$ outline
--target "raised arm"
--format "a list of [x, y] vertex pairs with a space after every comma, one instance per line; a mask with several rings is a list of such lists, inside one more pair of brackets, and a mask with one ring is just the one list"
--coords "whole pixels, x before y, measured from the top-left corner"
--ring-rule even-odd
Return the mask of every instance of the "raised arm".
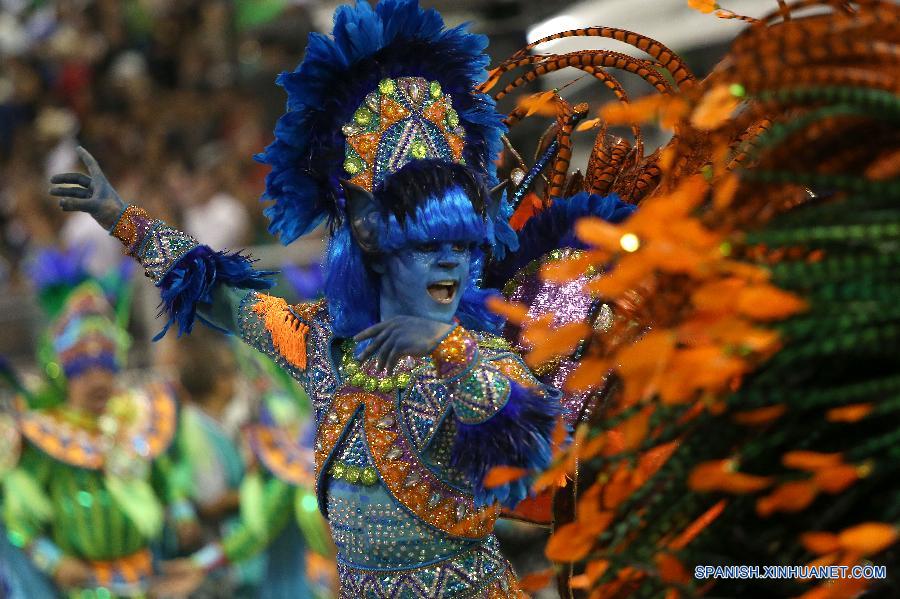
[[160, 290], [161, 298], [168, 320], [160, 336], [173, 324], [177, 324], [179, 332], [189, 332], [196, 318], [228, 332], [238, 332], [239, 313], [244, 299], [251, 290], [261, 290], [271, 286], [270, 276], [275, 273], [253, 270], [250, 258], [238, 253], [224, 253], [200, 244], [190, 236], [153, 217], [140, 207], [126, 204], [111, 185], [95, 160], [87, 151], [79, 147], [77, 151], [90, 174], [66, 173], [52, 176], [50, 194], [59, 198], [60, 207], [65, 211], [82, 211], [89, 214], [112, 235], [123, 243], [126, 253], [136, 259], [144, 269], [146, 275]]

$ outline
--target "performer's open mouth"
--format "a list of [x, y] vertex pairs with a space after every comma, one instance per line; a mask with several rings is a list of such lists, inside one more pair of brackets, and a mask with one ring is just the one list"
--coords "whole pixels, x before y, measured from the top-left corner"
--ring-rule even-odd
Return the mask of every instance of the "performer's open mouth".
[[443, 304], [448, 304], [452, 303], [459, 285], [458, 282], [450, 280], [443, 280], [428, 285], [427, 290], [430, 296], [437, 302]]

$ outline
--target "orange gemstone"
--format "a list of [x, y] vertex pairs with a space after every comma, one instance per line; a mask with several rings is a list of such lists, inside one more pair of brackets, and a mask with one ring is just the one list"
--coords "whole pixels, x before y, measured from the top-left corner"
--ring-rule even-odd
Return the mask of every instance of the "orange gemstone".
[[446, 110], [446, 105], [441, 101], [435, 101], [424, 112], [425, 117], [436, 125], [442, 130], [446, 128], [445, 122]]
[[462, 157], [462, 153], [465, 145], [463, 139], [456, 135], [452, 134], [448, 134], [446, 137], [447, 141], [450, 146], [454, 159], [454, 160], [459, 161]]
[[386, 96], [382, 96], [380, 110], [380, 129], [382, 132], [386, 130], [392, 125], [398, 121], [409, 116], [409, 111], [395, 101]]
[[354, 136], [347, 138], [347, 142], [359, 155], [363, 159], [368, 166], [374, 164], [374, 158], [377, 150], [377, 146], [380, 138], [380, 132], [376, 132]]

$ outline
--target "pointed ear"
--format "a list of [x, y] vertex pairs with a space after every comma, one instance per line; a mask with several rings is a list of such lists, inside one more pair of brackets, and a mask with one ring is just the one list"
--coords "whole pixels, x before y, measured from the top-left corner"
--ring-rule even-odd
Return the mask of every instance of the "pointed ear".
[[489, 190], [488, 213], [492, 218], [497, 216], [504, 194], [509, 186], [510, 181], [508, 179], [503, 181]]
[[378, 237], [379, 207], [378, 202], [369, 191], [346, 180], [341, 179], [340, 183], [343, 189], [347, 201], [346, 206], [351, 231], [355, 240], [366, 253], [378, 253]]

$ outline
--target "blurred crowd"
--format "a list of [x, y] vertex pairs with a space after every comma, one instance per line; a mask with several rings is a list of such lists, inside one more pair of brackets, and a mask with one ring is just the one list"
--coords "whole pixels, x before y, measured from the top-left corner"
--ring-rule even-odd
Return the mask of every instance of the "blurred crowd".
[[283, 109], [283, 92], [273, 84], [276, 74], [299, 59], [311, 26], [305, 6], [283, 0], [73, 0], [46, 2], [39, 0], [1, 0], [0, 5], [0, 160], [0, 289], [23, 285], [23, 263], [34, 248], [60, 242], [67, 245], [86, 243], [99, 247], [93, 252], [94, 270], [103, 270], [121, 253], [116, 244], [95, 227], [88, 216], [63, 215], [47, 193], [49, 174], [79, 169], [74, 149], [80, 143], [92, 151], [125, 200], [140, 201], [148, 210], [214, 247], [243, 247], [261, 239], [266, 227], [257, 204], [265, 170], [251, 159], [268, 142], [274, 122]]

